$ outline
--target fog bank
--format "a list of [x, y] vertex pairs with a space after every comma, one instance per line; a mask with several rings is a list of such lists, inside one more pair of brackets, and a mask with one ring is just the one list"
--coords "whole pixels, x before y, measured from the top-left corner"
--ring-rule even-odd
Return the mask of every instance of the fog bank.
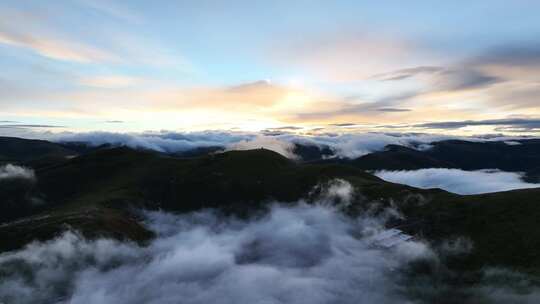
[[478, 194], [495, 192], [529, 188], [539, 188], [540, 184], [530, 183], [522, 181], [522, 174], [513, 172], [506, 172], [498, 170], [484, 170], [468, 171], [457, 169], [434, 168], [428, 169], [392, 171], [381, 170], [374, 173], [377, 176], [387, 181], [403, 184], [419, 188], [427, 189], [432, 188], [440, 188], [447, 191], [459, 194]]

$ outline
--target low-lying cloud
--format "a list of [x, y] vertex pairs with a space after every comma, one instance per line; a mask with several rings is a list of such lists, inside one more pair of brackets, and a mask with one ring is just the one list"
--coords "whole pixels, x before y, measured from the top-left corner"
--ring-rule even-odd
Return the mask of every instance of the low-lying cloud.
[[228, 150], [247, 150], [263, 148], [271, 150], [291, 159], [298, 159], [298, 156], [294, 152], [295, 145], [291, 142], [290, 142], [267, 136], [258, 136], [252, 139], [248, 139], [229, 145]]
[[372, 247], [371, 237], [382, 231], [382, 227], [373, 225], [373, 221], [351, 220], [329, 207], [299, 205], [294, 207], [274, 206], [267, 215], [257, 219], [245, 220], [221, 216], [218, 212], [208, 211], [178, 216], [159, 212], [151, 212], [146, 215], [149, 226], [159, 235], [148, 247], [108, 240], [89, 241], [70, 231], [47, 243], [34, 243], [22, 250], [1, 255], [0, 302], [39, 303], [53, 301], [59, 303], [204, 303], [394, 303], [402, 297], [397, 281], [395, 271], [409, 262], [429, 256], [432, 252], [424, 243], [412, 241], [400, 244], [388, 250]]
[[[342, 203], [347, 203], [353, 195], [353, 188], [347, 182], [339, 180], [330, 183], [317, 203], [309, 205], [301, 201], [293, 205], [274, 204], [267, 213], [246, 219], [223, 215], [214, 209], [178, 215], [156, 211], [144, 213], [146, 225], [158, 235], [149, 245], [144, 247], [131, 243], [105, 239], [87, 240], [75, 232], [67, 232], [55, 239], [42, 243], [32, 243], [22, 250], [0, 254], [0, 302], [16, 303], [173, 303], [236, 304], [247, 303], [433, 303], [450, 295], [460, 295], [459, 303], [495, 302], [499, 299], [509, 299], [524, 302], [538, 300], [538, 289], [522, 284], [519, 294], [511, 287], [500, 287], [488, 282], [458, 291], [421, 275], [411, 277], [409, 266], [413, 263], [439, 264], [438, 252], [420, 239], [406, 239], [386, 247], [380, 245], [380, 240], [396, 232], [385, 228], [385, 217], [369, 215], [352, 218], [341, 213], [338, 208], [328, 201], [338, 197]], [[471, 249], [470, 241], [457, 240], [441, 246], [445, 255], [465, 252]], [[529, 282], [527, 276], [500, 271], [485, 275], [519, 278], [522, 283]]]
[[518, 118], [511, 119], [503, 119], [481, 120], [473, 121], [475, 120], [459, 121], [450, 121], [429, 123], [419, 124], [414, 126], [420, 128], [435, 129], [458, 129], [467, 127], [472, 126], [498, 126], [498, 128], [502, 128], [506, 131], [514, 129], [521, 131], [535, 131], [540, 129], [540, 119]]
[[32, 169], [11, 164], [0, 166], [0, 223], [14, 219], [23, 215], [44, 203], [35, 186], [37, 181], [35, 173]]
[[440, 188], [450, 192], [464, 195], [471, 194], [478, 194], [529, 188], [539, 188], [540, 184], [530, 183], [522, 181], [522, 174], [513, 172], [507, 172], [496, 170], [486, 170], [466, 171], [458, 169], [434, 168], [429, 169], [393, 171], [380, 170], [373, 173], [377, 176], [387, 181], [403, 184], [419, 188], [427, 189], [432, 188]]
[[262, 132], [209, 131], [189, 132], [172, 132], [167, 131], [135, 133], [94, 132], [83, 132], [79, 133], [63, 132], [58, 133], [46, 132], [28, 132], [16, 135], [20, 137], [43, 139], [55, 142], [66, 143], [85, 143], [91, 146], [97, 146], [108, 144], [115, 146], [125, 146], [137, 149], [146, 149], [166, 153], [180, 153], [202, 148], [214, 148], [219, 151], [254, 149], [263, 148], [274, 151], [292, 159], [299, 159], [300, 157], [294, 154], [294, 145], [298, 144], [317, 147], [321, 149], [327, 149], [331, 153], [326, 157], [347, 158], [356, 158], [371, 153], [384, 150], [388, 145], [398, 145], [421, 150], [436, 142], [452, 139], [477, 142], [500, 141], [514, 141], [518, 139], [525, 139], [529, 137], [512, 137], [496, 135], [492, 136], [473, 137], [455, 136], [415, 133], [377, 133], [373, 132], [363, 133], [319, 134], [296, 134], [284, 131]]
[[33, 170], [28, 168], [11, 164], [6, 164], [8, 165], [0, 166], [0, 180], [4, 179], [8, 179], [19, 178], [28, 179], [32, 180], [35, 179], [35, 174]]
[[171, 153], [187, 151], [192, 149], [208, 147], [219, 147], [225, 150], [240, 150], [264, 148], [271, 150], [293, 159], [298, 158], [293, 152], [295, 144], [299, 144], [330, 148], [334, 157], [347, 158], [354, 158], [374, 152], [383, 150], [387, 145], [400, 145], [414, 147], [421, 144], [425, 144], [452, 138], [446, 136], [422, 134], [398, 134], [368, 133], [333, 135], [324, 135], [310, 136], [285, 133], [271, 136], [245, 132], [228, 132], [204, 131], [182, 133], [178, 132], [126, 133], [93, 132], [85, 133], [58, 134], [49, 139], [59, 142], [83, 142], [96, 146], [104, 144], [123, 145], [134, 148], [148, 149], [162, 152]]

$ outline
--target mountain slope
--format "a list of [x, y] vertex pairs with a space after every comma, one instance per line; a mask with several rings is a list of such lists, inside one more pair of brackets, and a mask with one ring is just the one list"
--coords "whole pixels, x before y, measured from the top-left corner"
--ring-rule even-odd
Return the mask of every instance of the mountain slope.
[[0, 137], [0, 164], [9, 162], [14, 163], [34, 161], [36, 160], [48, 158], [63, 158], [79, 154], [74, 151], [57, 144], [42, 140], [34, 140], [9, 137]]
[[[353, 166], [341, 164], [297, 163], [269, 150], [233, 151], [194, 158], [177, 158], [155, 153], [124, 148], [112, 148], [92, 152], [36, 169], [37, 182], [34, 191], [45, 203], [35, 206], [16, 219], [0, 214], [0, 251], [18, 248], [31, 241], [48, 239], [67, 229], [74, 229], [90, 237], [104, 236], [143, 242], [151, 237], [151, 233], [140, 224], [131, 207], [139, 207], [177, 212], [185, 212], [210, 207], [244, 216], [251, 216], [272, 201], [291, 202], [304, 198], [309, 202], [321, 189], [314, 187], [337, 178], [350, 182], [357, 192], [346, 212], [351, 215], [392, 206], [400, 210], [405, 216], [405, 220], [395, 221], [390, 224], [435, 243], [458, 237], [471, 239], [475, 247], [473, 253], [455, 264], [466, 269], [475, 269], [488, 265], [500, 265], [540, 274], [540, 230], [536, 221], [540, 216], [540, 189], [523, 190], [472, 196], [460, 196], [440, 190], [423, 190], [386, 182]], [[399, 153], [410, 153], [400, 149]]]

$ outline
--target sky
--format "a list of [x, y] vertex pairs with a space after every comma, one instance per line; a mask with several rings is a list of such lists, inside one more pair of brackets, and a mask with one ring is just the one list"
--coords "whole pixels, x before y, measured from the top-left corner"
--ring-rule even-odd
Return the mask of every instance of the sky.
[[540, 134], [540, 2], [532, 0], [448, 1], [218, 1], [118, 1], [96, 0], [48, 1], [2, 0], [0, 7], [0, 134], [17, 127], [38, 130], [139, 132], [149, 130], [241, 130], [254, 131], [272, 128], [288, 128], [294, 132], [367, 130], [470, 134], [489, 133], [520, 134]]

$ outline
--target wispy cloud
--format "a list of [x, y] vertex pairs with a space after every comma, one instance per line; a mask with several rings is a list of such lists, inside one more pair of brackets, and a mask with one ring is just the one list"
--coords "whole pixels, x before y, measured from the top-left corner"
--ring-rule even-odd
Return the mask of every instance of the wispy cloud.
[[140, 78], [130, 76], [114, 75], [107, 75], [105, 76], [81, 77], [83, 78], [79, 79], [79, 83], [84, 86], [94, 87], [99, 88], [108, 88], [112, 89], [130, 87], [136, 85], [141, 84], [145, 81]]
[[66, 126], [58, 125], [38, 124], [0, 124], [0, 128], [66, 128]]
[[378, 108], [377, 111], [386, 112], [407, 112], [411, 111], [411, 109], [399, 108]]
[[5, 22], [0, 22], [0, 43], [23, 48], [30, 50], [42, 56], [57, 60], [70, 61], [85, 63], [116, 61], [120, 60], [115, 55], [105, 50], [82, 43], [48, 36], [22, 28], [10, 26], [6, 26]]

